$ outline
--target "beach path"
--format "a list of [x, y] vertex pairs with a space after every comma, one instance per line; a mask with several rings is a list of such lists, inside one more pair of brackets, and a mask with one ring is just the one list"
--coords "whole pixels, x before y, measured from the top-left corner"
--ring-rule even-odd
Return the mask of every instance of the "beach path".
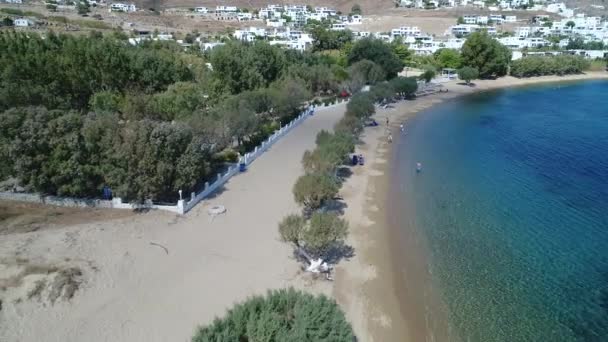
[[[277, 224], [287, 214], [299, 212], [291, 191], [296, 180], [303, 172], [300, 161], [305, 150], [314, 148], [316, 134], [323, 129], [330, 129], [344, 114], [345, 104], [320, 109], [279, 141], [251, 165], [247, 171], [231, 179], [216, 195], [200, 204], [184, 217], [162, 212], [151, 212], [111, 221], [81, 224], [20, 234], [4, 235], [0, 241], [0, 261], [18, 257], [42, 264], [78, 266], [85, 270], [83, 286], [71, 301], [44, 305], [33, 299], [16, 303], [6, 300], [0, 313], [0, 341], [188, 341], [199, 324], [210, 323], [215, 316], [221, 316], [233, 304], [255, 294], [263, 294], [269, 289], [293, 286], [314, 292], [331, 293], [331, 283], [319, 281], [312, 283], [298, 276], [299, 267], [291, 257], [291, 248], [278, 240]], [[211, 205], [224, 205], [228, 212], [213, 219], [206, 212]]]

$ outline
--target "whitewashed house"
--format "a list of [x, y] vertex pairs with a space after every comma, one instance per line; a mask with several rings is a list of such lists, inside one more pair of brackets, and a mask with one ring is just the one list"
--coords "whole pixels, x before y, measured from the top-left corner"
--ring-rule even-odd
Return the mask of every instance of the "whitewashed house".
[[334, 31], [342, 31], [346, 29], [346, 25], [343, 23], [334, 23], [333, 25], [332, 23], [331, 30]]
[[420, 29], [416, 26], [403, 26], [405, 27], [401, 27], [394, 29], [391, 30], [391, 35], [393, 38], [400, 37], [420, 37], [422, 33]]
[[237, 14], [237, 20], [240, 21], [248, 21], [253, 19], [253, 17], [252, 13], [240, 12], [238, 13]]
[[234, 13], [238, 12], [238, 8], [235, 6], [216, 6], [215, 12], [218, 13]]
[[113, 12], [133, 12], [137, 11], [137, 7], [133, 4], [115, 3], [110, 5], [110, 11]]
[[15, 27], [29, 27], [33, 25], [33, 22], [30, 20], [26, 18], [17, 18], [19, 19], [15, 19], [13, 23]]
[[350, 25], [358, 25], [362, 24], [363, 18], [361, 15], [354, 15], [350, 16], [348, 23]]
[[205, 14], [209, 13], [209, 9], [206, 7], [197, 7], [193, 10], [197, 13]]

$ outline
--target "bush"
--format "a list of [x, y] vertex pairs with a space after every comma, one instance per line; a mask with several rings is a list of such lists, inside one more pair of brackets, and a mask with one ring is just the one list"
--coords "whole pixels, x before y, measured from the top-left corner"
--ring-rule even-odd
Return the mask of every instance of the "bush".
[[472, 67], [465, 66], [457, 70], [460, 79], [465, 81], [468, 85], [469, 84], [471, 80], [476, 79], [479, 77], [479, 73], [477, 69]]
[[589, 68], [590, 63], [581, 56], [563, 55], [550, 57], [546, 56], [530, 56], [522, 58], [513, 62], [511, 66], [511, 75], [515, 77], [530, 77], [548, 75], [557, 75], [578, 74]]
[[193, 342], [242, 341], [272, 341], [291, 342], [308, 341], [331, 342], [352, 342], [355, 338], [351, 325], [347, 322], [344, 314], [334, 300], [328, 298], [323, 295], [315, 296], [291, 289], [271, 290], [265, 297], [256, 296], [236, 305], [227, 312], [226, 316], [220, 319], [216, 318], [211, 325], [199, 328], [192, 340]]

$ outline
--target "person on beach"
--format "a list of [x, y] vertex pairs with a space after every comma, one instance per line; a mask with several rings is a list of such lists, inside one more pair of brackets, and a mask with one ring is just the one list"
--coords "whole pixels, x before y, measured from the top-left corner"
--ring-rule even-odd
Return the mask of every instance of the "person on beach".
[[392, 143], [393, 137], [392, 139], [392, 135], [389, 131], [388, 136], [387, 138], [389, 143]]
[[416, 170], [417, 172], [421, 172], [422, 168], [422, 164], [419, 162], [417, 162], [416, 166]]
[[386, 125], [388, 128], [389, 124], [389, 119], [390, 118], [386, 117]]
[[402, 124], [400, 124], [400, 128], [401, 132], [404, 132], [404, 125]]

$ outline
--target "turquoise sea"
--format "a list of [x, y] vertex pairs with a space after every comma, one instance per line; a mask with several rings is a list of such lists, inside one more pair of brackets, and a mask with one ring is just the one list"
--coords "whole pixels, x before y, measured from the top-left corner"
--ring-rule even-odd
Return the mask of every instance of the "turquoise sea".
[[[398, 161], [393, 171], [394, 196], [404, 196], [402, 212], [410, 217], [400, 227], [403, 231], [414, 229], [424, 238], [429, 270], [438, 296], [444, 304], [450, 328], [450, 340], [487, 342], [496, 341], [608, 341], [608, 81], [590, 81], [581, 83], [562, 83], [489, 92], [449, 101], [424, 112], [406, 123], [406, 134], [400, 139], [394, 157]], [[423, 172], [416, 173], [415, 162], [422, 162]]]

